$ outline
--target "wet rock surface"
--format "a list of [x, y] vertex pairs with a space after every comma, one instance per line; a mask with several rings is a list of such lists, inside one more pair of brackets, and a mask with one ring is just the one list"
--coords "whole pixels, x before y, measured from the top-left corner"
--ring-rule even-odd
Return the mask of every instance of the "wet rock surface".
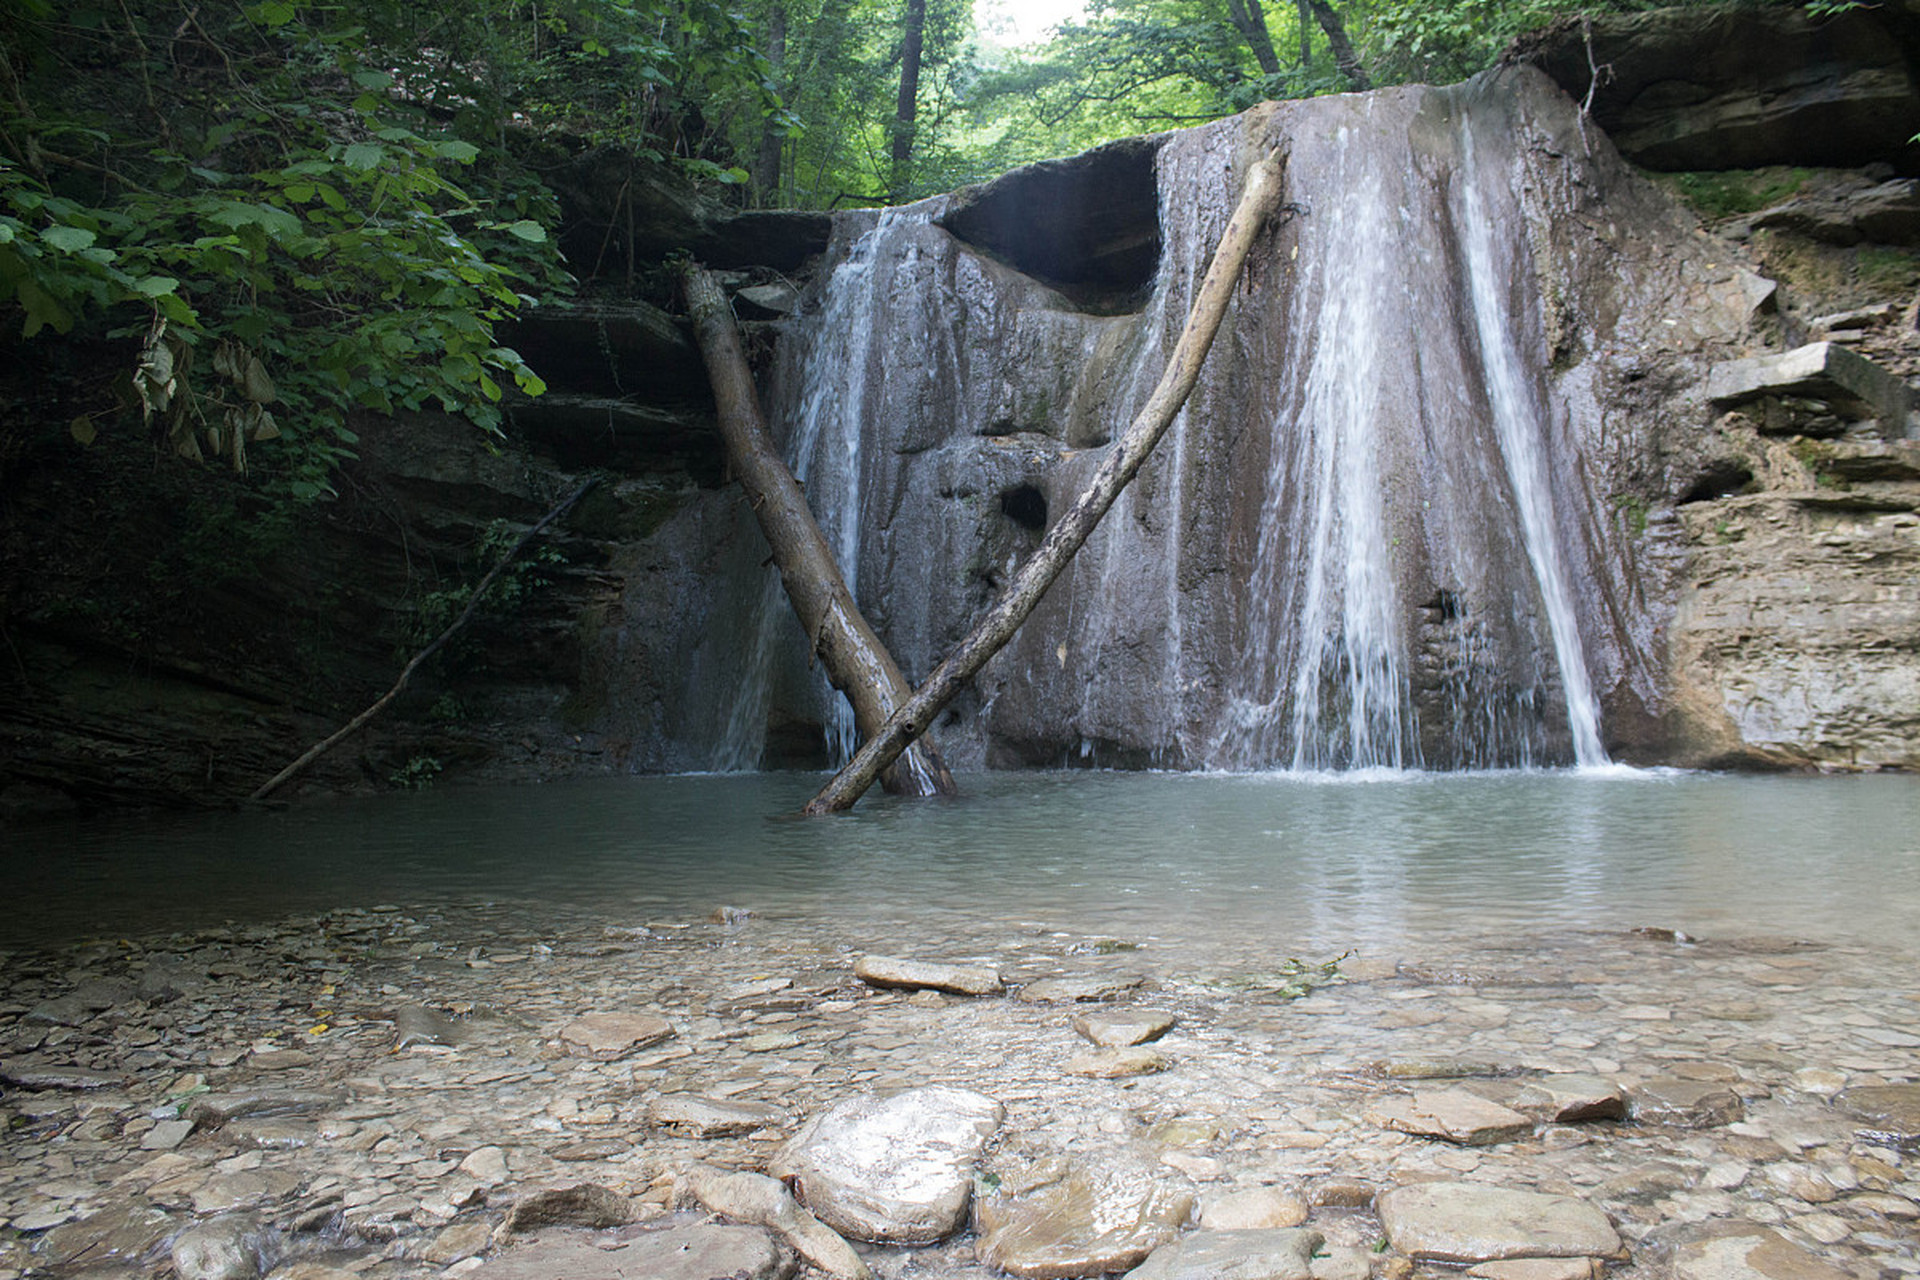
[[[1317, 1280], [1439, 1276], [1468, 1263], [1490, 1280], [1574, 1280], [1597, 1257], [1618, 1280], [1895, 1280], [1920, 1273], [1920, 1188], [1912, 1132], [1920, 1056], [1910, 1037], [1913, 957], [1888, 946], [1798, 946], [1775, 938], [1681, 944], [1630, 933], [1521, 933], [1460, 928], [1445, 945], [1344, 960], [1347, 978], [1290, 1001], [1252, 981], [1278, 964], [1252, 939], [1197, 964], [1179, 948], [1143, 947], [1126, 958], [1139, 989], [1096, 1007], [879, 989], [853, 977], [853, 962], [896, 932], [883, 922], [636, 920], [478, 907], [360, 911], [8, 956], [0, 1002], [0, 1059], [9, 1064], [0, 1141], [0, 1275], [416, 1280], [445, 1275], [635, 1277], [838, 1275], [923, 1280], [1029, 1276], [1296, 1274], [1300, 1241], [1321, 1237], [1306, 1263]], [[944, 1170], [975, 1205], [927, 1243], [852, 1243], [773, 1179], [796, 1123], [915, 1097], [961, 1098], [970, 1136]], [[1091, 939], [1025, 923], [976, 921], [915, 939], [948, 954], [987, 956], [1011, 979], [1068, 969]], [[1521, 1130], [1484, 1146], [1400, 1132], [1367, 1119], [1395, 1100], [1458, 1092], [1522, 1114]], [[1178, 1019], [1158, 1040], [1165, 1071], [1110, 1080], [1068, 1074], [1088, 1042], [1075, 1023], [1094, 1013]], [[615, 1059], [576, 1056], [563, 1032], [585, 1014], [610, 1008], [663, 1020], [674, 1035]], [[395, 1027], [406, 1007], [432, 1009], [453, 1034], [401, 1042]], [[69, 999], [86, 983], [124, 984], [103, 1008]], [[126, 982], [153, 968], [202, 976], [147, 989]], [[1739, 1114], [1688, 1127], [1714, 1097], [1737, 1100]], [[475, 953], [520, 960], [472, 968]]]

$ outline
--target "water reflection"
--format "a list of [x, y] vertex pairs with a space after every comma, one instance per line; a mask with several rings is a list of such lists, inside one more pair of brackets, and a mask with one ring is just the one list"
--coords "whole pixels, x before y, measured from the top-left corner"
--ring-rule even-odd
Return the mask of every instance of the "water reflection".
[[965, 799], [932, 803], [870, 799], [851, 817], [817, 822], [790, 817], [819, 781], [811, 775], [644, 778], [388, 797], [266, 813], [88, 822], [21, 833], [5, 859], [17, 904], [0, 929], [5, 944], [200, 926], [350, 905], [509, 902], [535, 923], [543, 907], [598, 911], [628, 921], [705, 912], [725, 901], [779, 917], [853, 919], [899, 929], [930, 913], [1129, 936], [1210, 951], [1251, 939], [1310, 952], [1485, 928], [1676, 926], [1698, 934], [1769, 931], [1836, 939], [1908, 936], [1920, 920], [1920, 781], [1905, 777], [1753, 778], [1608, 771], [1486, 774], [1288, 775], [993, 774], [964, 779]]

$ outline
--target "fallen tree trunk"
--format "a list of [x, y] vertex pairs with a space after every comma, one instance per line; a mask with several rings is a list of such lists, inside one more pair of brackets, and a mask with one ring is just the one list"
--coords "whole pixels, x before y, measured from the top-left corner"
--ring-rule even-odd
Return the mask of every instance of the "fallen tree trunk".
[[858, 754], [805, 806], [808, 814], [836, 813], [850, 808], [946, 705], [1013, 636], [1162, 438], [1192, 391], [1258, 231], [1280, 207], [1287, 155], [1278, 147], [1251, 170], [1240, 201], [1220, 241], [1167, 368], [1146, 405], [1114, 445], [1086, 489], [1018, 571], [996, 604], [876, 734], [865, 735]]
[[[730, 467], [741, 483], [770, 546], [789, 599], [832, 684], [850, 699], [861, 741], [870, 740], [911, 692], [903, 674], [855, 605], [830, 548], [791, 473], [766, 428], [730, 306], [713, 277], [696, 264], [688, 264], [683, 279], [685, 298], [709, 375]], [[952, 777], [932, 742], [922, 739], [904, 758], [897, 749], [880, 768], [882, 785], [892, 793], [921, 796], [954, 794]]]
[[406, 687], [414, 673], [471, 619], [485, 594], [499, 575], [539, 533], [570, 508], [599, 481], [596, 476], [584, 482], [533, 526], [503, 555], [474, 588], [466, 606], [452, 623], [408, 662], [389, 691], [329, 737], [316, 744], [249, 795], [250, 802], [262, 800], [334, 747], [366, 725], [395, 700]]

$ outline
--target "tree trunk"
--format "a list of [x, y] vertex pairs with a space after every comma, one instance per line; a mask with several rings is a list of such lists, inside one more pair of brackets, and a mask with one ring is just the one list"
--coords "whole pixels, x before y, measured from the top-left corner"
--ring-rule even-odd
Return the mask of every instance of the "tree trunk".
[[1229, 0], [1229, 11], [1232, 22], [1252, 51], [1263, 73], [1268, 76], [1276, 76], [1281, 72], [1278, 60], [1259, 0]]
[[[761, 207], [776, 207], [779, 202], [785, 135], [775, 129], [773, 118], [763, 122], [753, 168], [753, 179]], [[778, 79], [786, 56], [786, 35], [787, 19], [784, 7], [776, 5], [769, 16], [765, 55], [771, 76]]]
[[1347, 35], [1341, 15], [1325, 0], [1308, 0], [1316, 19], [1327, 36], [1330, 49], [1337, 65], [1354, 90], [1363, 92], [1372, 89], [1370, 78]]
[[[714, 278], [698, 265], [688, 264], [683, 281], [687, 304], [708, 372], [731, 470], [739, 479], [770, 546], [787, 595], [833, 685], [845, 693], [854, 708], [856, 726], [863, 741], [870, 739], [911, 692], [901, 671], [858, 610], [800, 488], [767, 431], [730, 305]], [[882, 784], [891, 793], [916, 795], [953, 795], [953, 780], [933, 743], [922, 740], [919, 751], [900, 760], [890, 757]]]
[[1312, 57], [1311, 30], [1313, 25], [1309, 0], [1296, 0], [1297, 19], [1300, 47], [1300, 64], [1303, 69], [1310, 69]]
[[892, 133], [890, 189], [891, 200], [895, 203], [903, 202], [911, 185], [911, 167], [915, 138], [915, 125], [926, 16], [926, 0], [906, 0], [901, 61], [901, 73]]
[[1017, 631], [1128, 483], [1133, 479], [1192, 391], [1258, 232], [1280, 206], [1287, 155], [1278, 147], [1252, 169], [1238, 205], [1220, 241], [1168, 365], [1150, 399], [1105, 457], [1088, 487], [1047, 534], [990, 611], [903, 705], [895, 710], [879, 733], [866, 738], [858, 754], [805, 807], [810, 815], [848, 810], [875, 780]]

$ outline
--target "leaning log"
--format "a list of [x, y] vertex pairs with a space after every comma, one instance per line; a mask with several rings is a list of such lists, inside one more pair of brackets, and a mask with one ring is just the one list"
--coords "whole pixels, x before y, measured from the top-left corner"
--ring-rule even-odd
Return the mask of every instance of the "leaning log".
[[[718, 421], [732, 473], [738, 478], [771, 549], [787, 595], [832, 685], [843, 692], [852, 704], [857, 732], [863, 741], [875, 734], [911, 692], [902, 672], [855, 605], [827, 541], [767, 429], [730, 306], [718, 283], [698, 264], [687, 265], [682, 286], [718, 409]], [[897, 750], [883, 765], [880, 781], [890, 793], [922, 796], [954, 794], [953, 779], [933, 743], [922, 738], [904, 757]]]
[[1086, 489], [1018, 571], [992, 609], [875, 735], [863, 734], [863, 744], [855, 756], [805, 807], [808, 814], [834, 813], [850, 808], [948, 703], [1013, 636], [1162, 438], [1192, 391], [1258, 232], [1280, 207], [1287, 154], [1278, 147], [1252, 169], [1238, 205], [1223, 234], [1164, 374], [1146, 405], [1114, 445]]

